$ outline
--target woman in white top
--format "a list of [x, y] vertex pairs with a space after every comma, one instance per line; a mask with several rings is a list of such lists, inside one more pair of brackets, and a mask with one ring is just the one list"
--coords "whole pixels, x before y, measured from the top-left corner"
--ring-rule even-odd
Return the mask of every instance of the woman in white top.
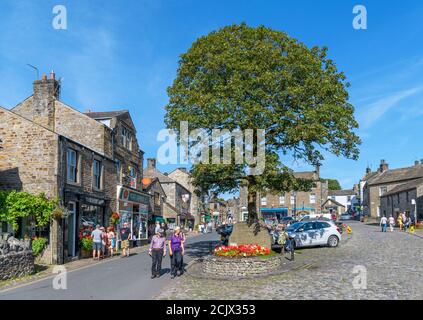
[[392, 215], [389, 217], [389, 221], [390, 231], [393, 232], [394, 230], [395, 220], [393, 216]]

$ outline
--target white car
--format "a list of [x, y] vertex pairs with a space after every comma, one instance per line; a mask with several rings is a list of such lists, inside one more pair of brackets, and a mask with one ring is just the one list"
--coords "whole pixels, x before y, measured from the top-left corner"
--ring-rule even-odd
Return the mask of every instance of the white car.
[[309, 215], [304, 215], [299, 218], [298, 221], [309, 220], [314, 219], [325, 218], [331, 220], [332, 220], [332, 215], [330, 214], [307, 214]]
[[322, 246], [337, 247], [341, 239], [340, 229], [331, 221], [321, 221], [317, 220], [315, 221], [297, 222], [288, 227], [286, 230], [289, 236], [294, 239], [295, 248], [317, 246]]

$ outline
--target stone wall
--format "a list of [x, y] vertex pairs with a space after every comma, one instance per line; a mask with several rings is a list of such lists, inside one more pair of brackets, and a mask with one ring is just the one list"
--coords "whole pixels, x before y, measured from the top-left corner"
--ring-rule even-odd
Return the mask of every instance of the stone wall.
[[5, 280], [12, 279], [20, 277], [34, 273], [34, 257], [32, 252], [30, 248], [30, 241], [20, 241], [10, 236], [7, 240], [0, 240], [0, 280]]
[[22, 251], [24, 252], [12, 253], [4, 256], [0, 256], [0, 280], [6, 280], [11, 279], [18, 278], [23, 276], [32, 274], [34, 271], [34, 257], [31, 251]]
[[230, 258], [211, 256], [204, 259], [202, 263], [202, 268], [204, 273], [217, 277], [228, 278], [228, 279], [263, 276], [274, 273], [280, 270], [281, 266], [281, 257], [261, 258], [257, 257], [239, 258]]
[[58, 184], [57, 179], [57, 165], [58, 135], [28, 120], [5, 109], [0, 108], [0, 138], [3, 142], [0, 151], [0, 170], [2, 179], [0, 181], [0, 189], [26, 191], [35, 194], [43, 192], [49, 197], [56, 197]]
[[92, 149], [97, 152], [105, 155], [111, 157], [112, 153], [111, 134], [110, 129], [101, 123], [72, 108], [59, 101], [55, 101], [55, 131], [60, 134], [84, 145]]

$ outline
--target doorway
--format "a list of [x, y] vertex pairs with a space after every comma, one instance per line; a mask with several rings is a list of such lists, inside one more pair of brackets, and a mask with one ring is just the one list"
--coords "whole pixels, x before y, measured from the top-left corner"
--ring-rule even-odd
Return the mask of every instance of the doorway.
[[68, 219], [68, 248], [68, 256], [71, 257], [75, 257], [76, 255], [76, 203], [74, 202], [69, 202], [68, 205], [69, 214]]

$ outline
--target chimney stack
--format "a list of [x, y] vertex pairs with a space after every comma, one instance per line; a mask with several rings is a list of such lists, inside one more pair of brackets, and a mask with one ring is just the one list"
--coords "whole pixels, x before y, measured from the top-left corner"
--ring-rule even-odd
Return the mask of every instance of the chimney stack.
[[147, 170], [156, 170], [156, 159], [154, 158], [148, 158], [147, 161]]
[[417, 159], [414, 163], [415, 166], [418, 166], [420, 163]]
[[389, 168], [388, 162], [387, 164], [385, 160], [381, 160], [380, 166], [379, 168], [379, 172], [382, 172], [380, 173], [387, 171]]
[[366, 174], [370, 174], [372, 172], [370, 167], [368, 166], [366, 169]]
[[33, 101], [31, 113], [32, 114], [28, 115], [32, 121], [49, 129], [54, 131], [54, 101], [59, 99], [60, 90], [60, 86], [59, 82], [55, 80], [55, 76], [53, 70], [50, 74], [50, 79], [47, 79], [47, 75], [43, 73], [41, 80], [35, 80], [33, 83]]
[[53, 69], [50, 73], [50, 80], [55, 80], [55, 74]]

